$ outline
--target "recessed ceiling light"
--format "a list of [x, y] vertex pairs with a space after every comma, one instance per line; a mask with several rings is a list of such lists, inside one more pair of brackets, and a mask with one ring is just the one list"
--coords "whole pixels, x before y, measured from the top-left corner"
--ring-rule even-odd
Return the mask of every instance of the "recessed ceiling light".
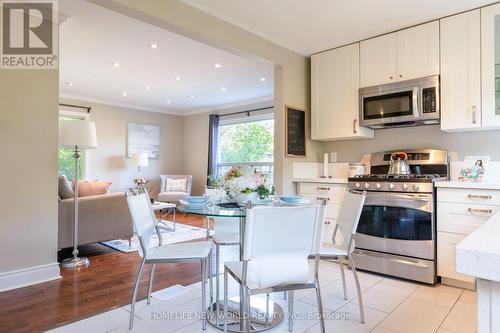
[[220, 90], [223, 92], [227, 91], [226, 90], [225, 86], [224, 88], [223, 86]]
[[86, 76], [85, 74], [85, 78], [89, 79], [92, 78], [92, 75], [87, 74]]
[[263, 78], [260, 78], [261, 83], [262, 82], [266, 82], [267, 79], [265, 77], [261, 77]]
[[127, 96], [127, 92], [122, 92], [121, 96], [122, 95], [123, 96]]
[[151, 90], [151, 86], [147, 86], [146, 85], [145, 90], [149, 90], [147, 91]]
[[191, 99], [195, 99], [193, 98], [196, 96], [192, 95], [190, 97]]
[[166, 101], [167, 104], [171, 104], [171, 101], [169, 100]]
[[176, 75], [175, 80], [180, 81], [181, 79], [181, 77], [177, 76]]
[[154, 43], [152, 43], [148, 44], [149, 47], [153, 49], [157, 49], [158, 48], [158, 44]]
[[215, 63], [214, 66], [216, 68], [220, 68], [223, 66], [221, 64], [217, 63]]
[[122, 65], [118, 62], [114, 62], [112, 63], [114, 67], [119, 67]]
[[72, 86], [75, 84], [72, 82], [66, 82], [65, 84], [68, 86]]

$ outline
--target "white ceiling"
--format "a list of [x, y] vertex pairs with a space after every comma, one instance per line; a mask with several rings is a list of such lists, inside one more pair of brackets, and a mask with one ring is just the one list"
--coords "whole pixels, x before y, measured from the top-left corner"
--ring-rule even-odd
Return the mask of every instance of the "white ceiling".
[[495, 0], [317, 0], [195, 0], [182, 0], [186, 3], [269, 40], [304, 55], [310, 55], [314, 53], [421, 23], [495, 2]]
[[[187, 114], [202, 110], [209, 110], [226, 105], [234, 105], [272, 99], [274, 64], [246, 59], [147, 24], [82, 0], [60, 0], [59, 5], [60, 11], [70, 17], [60, 26], [60, 96], [131, 107], [145, 110], [181, 114]], [[149, 48], [149, 43], [158, 43], [158, 49]], [[114, 67], [112, 62], [119, 62], [122, 66]], [[222, 64], [221, 68], [214, 68], [215, 63]], [[264, 76], [267, 80], [262, 82]]]

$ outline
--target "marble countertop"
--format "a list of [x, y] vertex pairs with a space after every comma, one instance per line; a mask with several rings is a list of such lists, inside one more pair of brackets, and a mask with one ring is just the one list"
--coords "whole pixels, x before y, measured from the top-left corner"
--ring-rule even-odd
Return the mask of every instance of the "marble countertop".
[[450, 180], [448, 181], [438, 181], [434, 183], [436, 187], [451, 188], [479, 189], [500, 190], [500, 182], [489, 182], [485, 181], [479, 182], [471, 182], [454, 180]]
[[312, 183], [317, 183], [336, 184], [347, 184], [348, 181], [347, 178], [293, 178], [292, 180], [293, 182]]
[[500, 212], [494, 215], [458, 244], [456, 248], [456, 270], [461, 273], [487, 280], [500, 282]]

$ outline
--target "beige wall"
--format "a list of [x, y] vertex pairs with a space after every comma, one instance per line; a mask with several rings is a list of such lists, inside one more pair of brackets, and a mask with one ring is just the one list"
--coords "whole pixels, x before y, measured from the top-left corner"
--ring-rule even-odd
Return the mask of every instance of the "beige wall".
[[0, 253], [0, 290], [2, 286], [2, 279], [10, 272], [17, 270], [55, 264], [54, 269], [58, 273], [56, 261], [57, 243], [57, 154], [58, 129], [57, 114], [58, 92], [58, 70], [12, 70], [0, 69], [0, 174], [2, 175], [0, 197], [0, 234], [2, 243]]
[[[132, 180], [140, 175], [152, 180], [150, 184], [153, 188], [152, 194], [157, 195], [159, 188], [159, 174], [178, 173], [183, 171], [182, 164], [183, 151], [182, 146], [182, 119], [178, 116], [93, 103], [63, 99], [63, 103], [91, 106], [92, 108], [90, 115], [92, 121], [96, 122], [96, 128], [98, 144], [98, 148], [90, 151], [90, 172], [87, 179], [108, 180], [112, 182], [111, 191], [124, 191], [129, 187], [134, 187]], [[127, 128], [127, 122], [160, 125], [160, 159], [149, 159], [149, 166], [142, 168], [140, 174], [130, 159], [126, 157]]]
[[[284, 104], [306, 108], [310, 106], [310, 63], [309, 59], [249, 32], [189, 6], [178, 0], [163, 1], [159, 0], [90, 0], [92, 2], [117, 11], [165, 29], [245, 57], [274, 63], [276, 67], [275, 74], [275, 156], [276, 174], [275, 181], [278, 192], [290, 193], [294, 191], [291, 176], [292, 162], [299, 159], [284, 158]], [[309, 141], [307, 142], [308, 148], [308, 160], [317, 160], [321, 149], [321, 143]]]
[[442, 149], [459, 153], [459, 157], [462, 158], [466, 155], [481, 154], [490, 155], [493, 160], [500, 160], [500, 150], [499, 146], [500, 138], [500, 131], [471, 132], [465, 133], [447, 133], [440, 130], [439, 125], [435, 126], [426, 126], [392, 129], [376, 130], [374, 140], [356, 140], [337, 142], [327, 142], [323, 143], [323, 152], [338, 152], [338, 162], [344, 162], [357, 161], [361, 158], [363, 154], [380, 151], [404, 148], [427, 148]]
[[203, 194], [207, 181], [208, 153], [209, 118], [207, 113], [184, 117], [183, 118], [182, 138], [183, 144], [183, 159], [182, 168], [185, 173], [193, 176], [193, 186], [192, 191], [194, 195], [199, 195]]

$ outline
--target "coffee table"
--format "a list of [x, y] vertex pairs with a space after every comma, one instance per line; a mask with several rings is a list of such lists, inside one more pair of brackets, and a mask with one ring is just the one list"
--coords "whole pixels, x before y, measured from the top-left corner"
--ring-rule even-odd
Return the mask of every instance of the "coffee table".
[[[162, 212], [162, 214], [160, 218], [158, 218], [158, 228], [161, 229], [169, 231], [175, 231], [176, 229], [176, 204], [172, 203], [162, 202], [156, 201], [152, 203], [153, 210]], [[168, 214], [171, 214], [173, 218], [172, 220], [173, 224], [173, 228], [169, 226], [169, 225], [165, 223], [164, 218], [166, 221]]]

